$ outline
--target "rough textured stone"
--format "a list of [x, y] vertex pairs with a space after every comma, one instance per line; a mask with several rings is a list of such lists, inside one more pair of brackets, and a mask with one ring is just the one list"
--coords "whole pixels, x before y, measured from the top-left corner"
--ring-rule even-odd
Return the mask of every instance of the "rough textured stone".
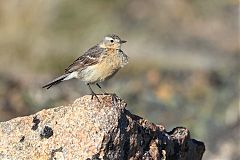
[[96, 100], [91, 100], [91, 96], [85, 96], [76, 100], [74, 103], [68, 106], [64, 106], [43, 110], [33, 115], [13, 119], [9, 121], [0, 123], [0, 159], [40, 159], [45, 160], [75, 159], [164, 159], [193, 159], [197, 160], [202, 158], [205, 148], [203, 143], [190, 138], [189, 131], [183, 127], [177, 127], [170, 132], [166, 132], [163, 126], [154, 124], [138, 116], [131, 114], [126, 108], [126, 103], [118, 98], [113, 100], [111, 96], [99, 96], [101, 103]]

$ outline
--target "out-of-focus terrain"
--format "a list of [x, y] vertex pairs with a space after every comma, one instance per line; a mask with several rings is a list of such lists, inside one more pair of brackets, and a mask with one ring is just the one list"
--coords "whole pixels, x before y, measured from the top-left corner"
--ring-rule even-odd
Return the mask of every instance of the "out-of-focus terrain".
[[[112, 79], [103, 83], [103, 87], [109, 92], [114, 92], [127, 101], [129, 110], [156, 123], [162, 124], [171, 128], [175, 126], [185, 126], [191, 130], [192, 136], [205, 142], [207, 148], [203, 159], [220, 160], [230, 159], [235, 160], [240, 159], [239, 132], [240, 123], [239, 112], [240, 55], [238, 1], [234, 0], [214, 0], [210, 1], [192, 0], [176, 0], [164, 1], [152, 0], [148, 1], [140, 0], [126, 1], [71, 1], [61, 0], [57, 1], [25, 0], [21, 1], [14, 0], [10, 1], [0, 1], [0, 122], [19, 116], [27, 115], [40, 110], [44, 107], [71, 103], [74, 99], [89, 93], [87, 87], [79, 81], [75, 80], [66, 82], [49, 90], [42, 90], [41, 86], [63, 72], [68, 65], [90, 47], [99, 42], [104, 35], [111, 33], [116, 33], [123, 39], [128, 41], [122, 48], [130, 58], [129, 64]], [[93, 89], [100, 93], [98, 88]]]

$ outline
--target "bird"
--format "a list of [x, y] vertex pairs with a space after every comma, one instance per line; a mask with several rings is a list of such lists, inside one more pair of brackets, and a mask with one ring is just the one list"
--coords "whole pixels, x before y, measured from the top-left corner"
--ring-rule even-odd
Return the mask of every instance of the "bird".
[[[128, 64], [128, 57], [121, 49], [122, 44], [128, 42], [121, 39], [118, 35], [114, 34], [108, 34], [98, 43], [89, 49], [85, 52], [66, 68], [63, 74], [41, 87], [48, 89], [55, 85], [68, 80], [75, 79], [79, 79], [84, 82], [88, 87], [92, 95], [91, 100], [95, 96], [99, 102], [99, 100], [95, 92], [92, 90], [91, 85], [95, 85], [102, 89], [99, 83], [109, 79], [115, 75], [121, 68]], [[105, 91], [104, 94], [108, 94]]]

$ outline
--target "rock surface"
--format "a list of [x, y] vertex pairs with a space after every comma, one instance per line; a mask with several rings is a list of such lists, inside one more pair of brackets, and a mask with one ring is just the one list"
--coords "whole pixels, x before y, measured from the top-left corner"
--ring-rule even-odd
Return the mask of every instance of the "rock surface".
[[126, 108], [126, 103], [118, 98], [113, 100], [111, 96], [104, 96], [98, 96], [101, 102], [100, 104], [97, 100], [91, 100], [91, 96], [85, 96], [76, 100], [74, 103], [68, 106], [64, 106], [43, 110], [33, 115], [13, 119], [9, 121], [0, 123], [0, 159], [25, 159], [50, 160], [73, 159], [124, 159], [179, 159], [183, 160], [188, 159], [192, 159], [197, 160], [202, 158], [205, 148], [203, 143], [190, 138], [189, 131], [183, 127], [178, 127], [167, 133], [163, 126], [154, 124], [138, 116], [131, 114]]

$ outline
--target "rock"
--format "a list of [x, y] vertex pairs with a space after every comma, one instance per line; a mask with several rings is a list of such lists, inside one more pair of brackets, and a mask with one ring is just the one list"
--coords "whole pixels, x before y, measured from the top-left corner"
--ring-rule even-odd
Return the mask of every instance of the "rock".
[[33, 115], [13, 119], [9, 121], [0, 123], [0, 159], [36, 159], [41, 160], [82, 159], [96, 159], [151, 159], [179, 159], [183, 160], [188, 159], [193, 159], [197, 160], [202, 158], [205, 148], [204, 143], [191, 139], [188, 129], [182, 127], [178, 127], [167, 133], [163, 126], [154, 124], [138, 116], [131, 114], [126, 108], [126, 103], [122, 100], [118, 98], [113, 98], [109, 95], [103, 96], [99, 95], [100, 103], [95, 99], [91, 101], [91, 96], [85, 96], [76, 100], [73, 104], [49, 109], [45, 109]]

